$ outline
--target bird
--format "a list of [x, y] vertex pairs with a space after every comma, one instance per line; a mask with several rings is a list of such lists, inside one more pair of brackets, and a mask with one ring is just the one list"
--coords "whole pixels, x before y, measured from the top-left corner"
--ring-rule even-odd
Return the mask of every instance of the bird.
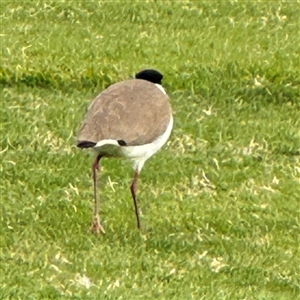
[[77, 136], [77, 147], [83, 149], [92, 148], [95, 153], [95, 159], [92, 165], [93, 182], [94, 190], [94, 202], [93, 219], [90, 231], [97, 234], [106, 232], [100, 223], [98, 192], [97, 182], [100, 170], [100, 160], [104, 157], [126, 158], [130, 160], [134, 170], [134, 174], [130, 189], [134, 205], [137, 225], [138, 229], [141, 229], [141, 224], [137, 199], [138, 179], [145, 162], [163, 146], [169, 138], [173, 128], [173, 114], [169, 97], [162, 85], [163, 76], [159, 71], [152, 69], [144, 69], [135, 74], [135, 78], [127, 79], [113, 84], [104, 90], [93, 100], [88, 108], [80, 129]]

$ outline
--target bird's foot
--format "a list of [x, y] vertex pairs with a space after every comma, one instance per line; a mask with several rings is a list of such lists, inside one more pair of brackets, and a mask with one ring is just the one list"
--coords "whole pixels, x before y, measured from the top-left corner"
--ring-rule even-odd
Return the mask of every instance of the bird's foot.
[[98, 234], [102, 233], [105, 234], [105, 231], [100, 223], [99, 216], [95, 216], [92, 224], [89, 230], [89, 231], [93, 233]]

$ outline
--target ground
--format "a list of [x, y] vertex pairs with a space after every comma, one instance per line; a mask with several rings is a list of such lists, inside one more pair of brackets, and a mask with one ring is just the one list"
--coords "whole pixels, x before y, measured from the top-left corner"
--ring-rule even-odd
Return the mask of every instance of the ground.
[[[2, 28], [1, 41], [2, 53], [0, 74], [1, 90], [1, 219], [0, 234], [1, 260], [0, 269], [0, 299], [246, 299], [300, 299], [300, 260], [299, 247], [300, 225], [300, 173], [299, 20], [300, 6], [298, 2], [269, 1], [263, 2], [212, 2], [172, 1], [114, 2], [2, 1], [1, 6]], [[75, 147], [76, 134], [90, 101], [109, 84], [134, 76], [135, 72], [148, 67], [156, 68], [164, 74], [164, 85], [169, 94], [174, 112], [174, 129], [168, 144], [145, 164], [139, 183], [139, 202], [143, 214], [141, 231], [137, 231], [134, 210], [129, 188], [133, 174], [130, 163], [123, 160], [103, 159], [102, 173], [99, 181], [102, 221], [107, 235], [95, 236], [87, 232], [92, 219], [93, 195], [91, 168], [93, 156]]]

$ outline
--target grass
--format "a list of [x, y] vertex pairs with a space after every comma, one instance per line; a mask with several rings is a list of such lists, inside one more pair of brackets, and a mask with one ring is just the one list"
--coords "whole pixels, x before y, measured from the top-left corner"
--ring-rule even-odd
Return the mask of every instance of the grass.
[[[1, 41], [2, 53], [0, 74], [1, 90], [1, 234], [0, 299], [281, 299], [300, 299], [299, 206], [300, 184], [299, 14], [300, 2], [190, 2], [67, 2], [1, 1]], [[155, 67], [165, 74], [164, 84], [171, 97], [175, 120], [173, 133], [165, 149], [147, 162], [141, 175], [139, 196], [143, 217], [143, 230], [138, 233], [129, 188], [133, 173], [129, 162], [104, 158], [101, 179], [101, 214], [107, 235], [96, 237], [86, 232], [91, 222], [92, 205], [91, 156], [74, 147], [76, 134], [89, 101], [110, 83], [133, 76], [135, 72], [146, 67]]]

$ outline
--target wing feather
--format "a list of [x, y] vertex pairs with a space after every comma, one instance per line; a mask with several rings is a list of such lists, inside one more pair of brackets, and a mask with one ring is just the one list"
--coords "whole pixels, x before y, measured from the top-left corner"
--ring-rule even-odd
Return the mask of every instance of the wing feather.
[[105, 139], [124, 140], [128, 146], [142, 145], [153, 142], [156, 138], [164, 133], [167, 128], [172, 113], [168, 96], [163, 93], [155, 84], [144, 80], [133, 79], [117, 83], [112, 85], [95, 98], [89, 108], [78, 136], [78, 141], [87, 141], [96, 143]]

